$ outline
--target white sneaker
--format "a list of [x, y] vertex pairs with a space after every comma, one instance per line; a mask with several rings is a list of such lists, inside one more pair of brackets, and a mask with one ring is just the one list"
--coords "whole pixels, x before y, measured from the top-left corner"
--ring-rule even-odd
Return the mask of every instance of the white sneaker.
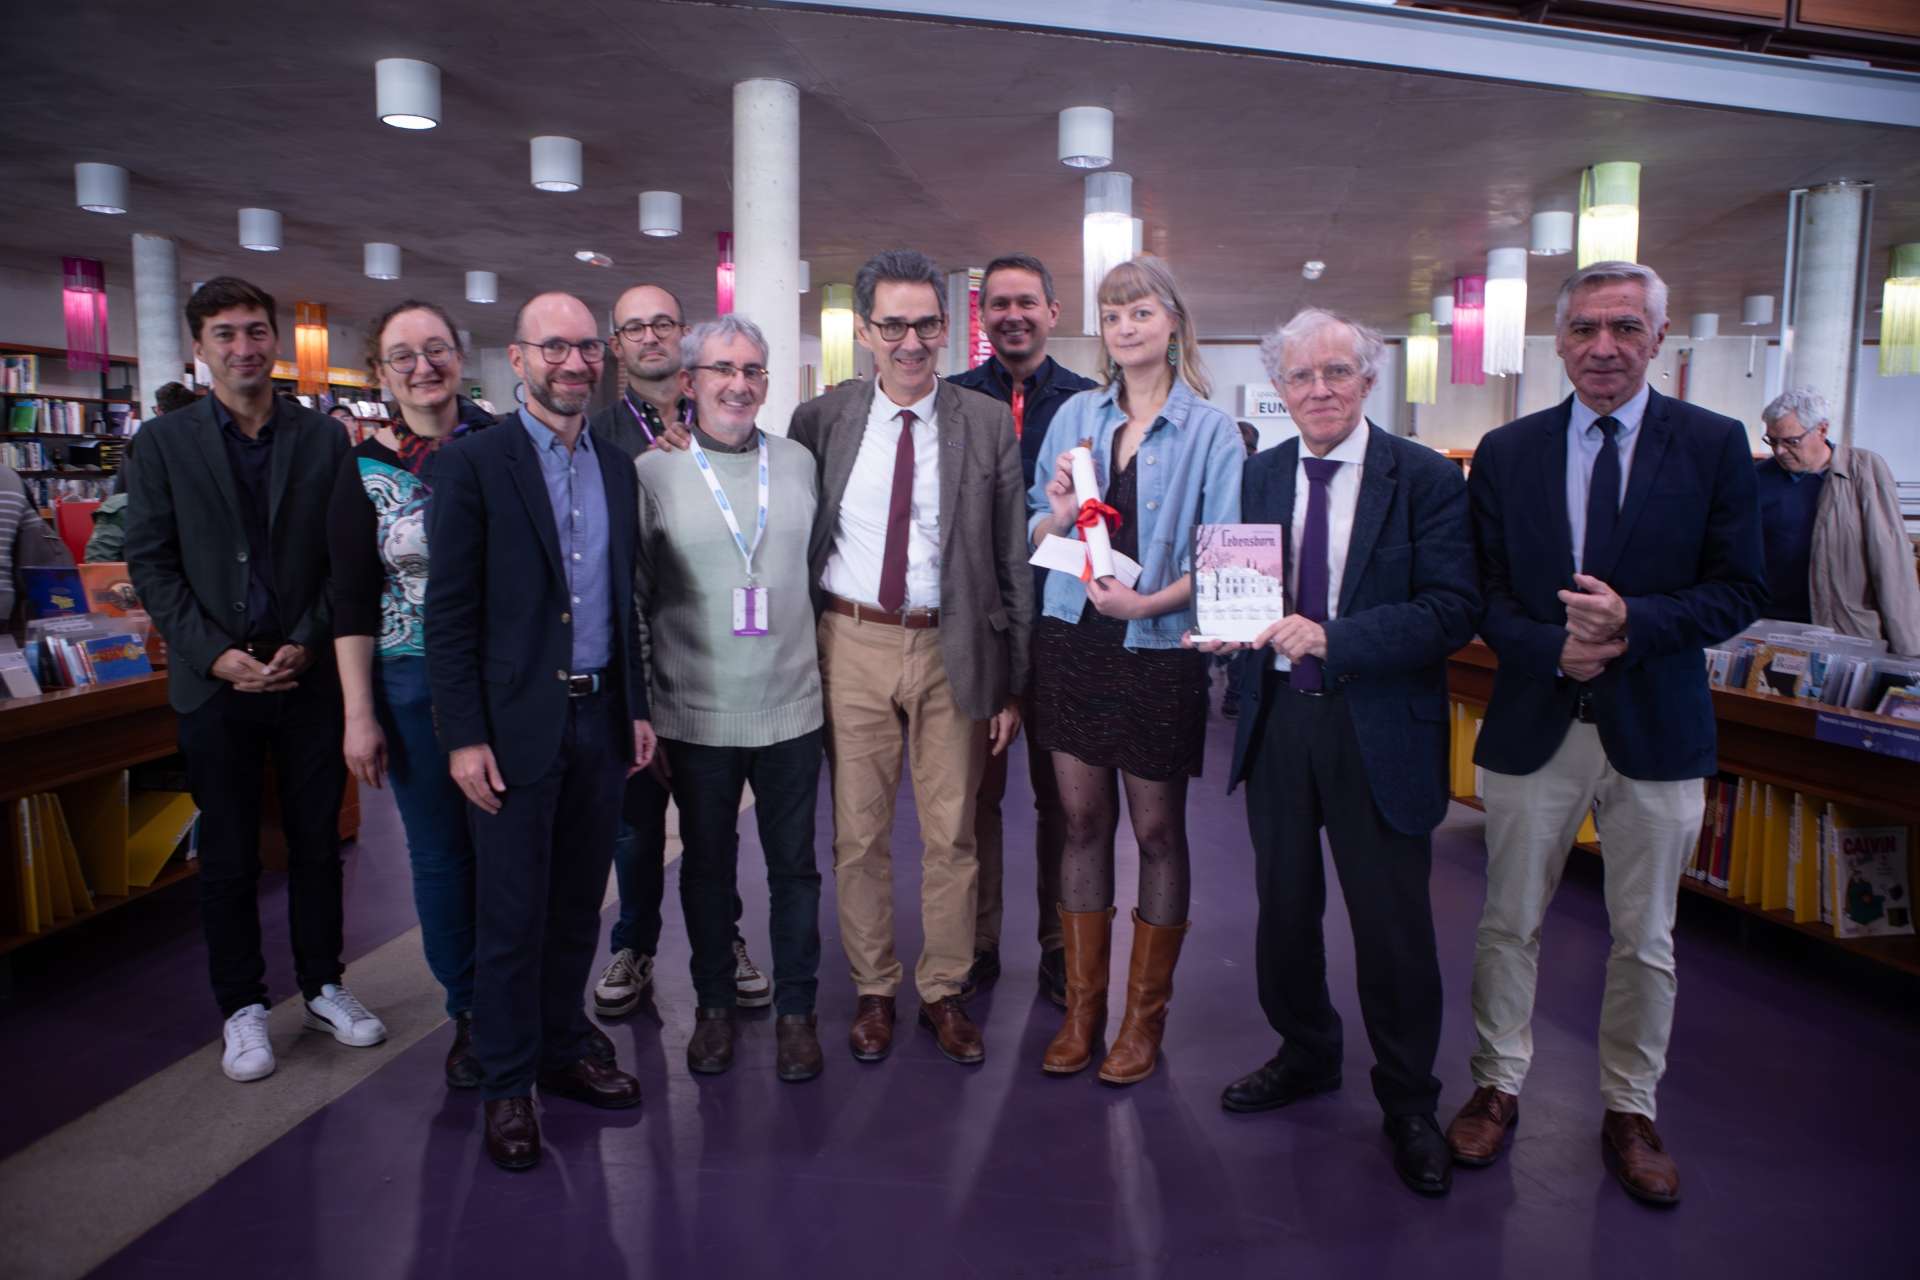
[[652, 956], [624, 948], [616, 952], [594, 989], [594, 1000], [597, 1013], [606, 1017], [618, 1017], [631, 1012], [638, 1004], [643, 994], [650, 985], [654, 961]]
[[224, 1045], [222, 1069], [229, 1078], [238, 1082], [249, 1082], [261, 1079], [273, 1073], [276, 1065], [268, 1034], [268, 1010], [265, 1005], [256, 1003], [237, 1011], [227, 1019], [223, 1029]]
[[744, 941], [736, 939], [732, 946], [736, 962], [735, 982], [737, 1006], [745, 1008], [756, 1008], [768, 1006], [772, 1001], [772, 984], [769, 978], [756, 967], [749, 954]]
[[375, 1046], [387, 1037], [387, 1029], [382, 1021], [363, 1006], [345, 985], [325, 984], [318, 998], [305, 1002], [304, 1026], [327, 1031], [340, 1043], [357, 1047]]

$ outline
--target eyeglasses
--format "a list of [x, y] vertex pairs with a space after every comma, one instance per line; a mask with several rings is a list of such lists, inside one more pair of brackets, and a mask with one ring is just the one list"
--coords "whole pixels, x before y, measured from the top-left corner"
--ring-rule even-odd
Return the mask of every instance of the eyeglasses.
[[686, 366], [691, 370], [704, 370], [714, 373], [724, 381], [731, 381], [736, 375], [743, 376], [751, 385], [767, 382], [770, 372], [765, 366], [759, 365], [736, 366], [730, 363], [715, 363], [717, 364], [694, 365]]
[[608, 347], [607, 341], [594, 337], [571, 343], [556, 337], [539, 343], [523, 340], [514, 340], [514, 344], [539, 350], [547, 364], [557, 366], [565, 363], [570, 353], [577, 350], [584, 362], [588, 364], [598, 364], [604, 360]]
[[1789, 437], [1776, 437], [1769, 434], [1763, 434], [1762, 441], [1770, 450], [1788, 449], [1796, 451], [1813, 431], [1804, 430], [1796, 435]]
[[660, 315], [651, 321], [632, 320], [620, 326], [615, 335], [635, 344], [642, 342], [649, 332], [665, 341], [686, 328], [683, 322]]
[[866, 320], [867, 327], [886, 342], [897, 342], [904, 339], [909, 329], [924, 341], [932, 341], [940, 337], [946, 326], [945, 317], [932, 316], [910, 322], [894, 320], [882, 321]]
[[454, 360], [457, 354], [456, 349], [444, 343], [430, 343], [419, 351], [401, 350], [390, 353], [382, 362], [396, 373], [409, 373], [414, 370], [420, 357], [424, 357], [433, 369], [443, 369]]
[[1283, 379], [1288, 387], [1295, 390], [1306, 390], [1312, 387], [1317, 378], [1331, 390], [1340, 390], [1351, 384], [1361, 376], [1358, 370], [1350, 365], [1335, 363], [1323, 366], [1318, 369], [1298, 368], [1287, 371]]

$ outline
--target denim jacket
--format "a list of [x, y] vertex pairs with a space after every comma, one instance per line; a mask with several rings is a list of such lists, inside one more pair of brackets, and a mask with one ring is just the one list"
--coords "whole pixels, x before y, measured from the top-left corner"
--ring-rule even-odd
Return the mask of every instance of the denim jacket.
[[[1142, 572], [1135, 589], [1144, 595], [1157, 591], [1191, 571], [1193, 527], [1201, 523], [1239, 522], [1244, 443], [1232, 418], [1203, 400], [1182, 380], [1176, 380], [1165, 406], [1139, 445], [1137, 456], [1137, 530]], [[1109, 490], [1113, 439], [1128, 418], [1117, 402], [1118, 384], [1081, 392], [1067, 401], [1054, 417], [1042, 443], [1029, 496], [1029, 534], [1052, 513], [1044, 487], [1051, 480], [1058, 455], [1091, 438], [1095, 470], [1103, 497]], [[1178, 648], [1182, 634], [1196, 625], [1191, 604], [1181, 610], [1128, 622], [1125, 644], [1132, 649]], [[1043, 615], [1077, 624], [1086, 601], [1085, 587], [1077, 577], [1056, 571], [1047, 574]]]

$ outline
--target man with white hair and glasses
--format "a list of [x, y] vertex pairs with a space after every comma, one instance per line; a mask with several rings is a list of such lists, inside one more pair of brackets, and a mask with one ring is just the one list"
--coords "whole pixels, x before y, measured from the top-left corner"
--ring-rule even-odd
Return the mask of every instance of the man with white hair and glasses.
[[1762, 410], [1763, 440], [1774, 456], [1756, 465], [1769, 592], [1765, 617], [1820, 625], [1850, 636], [1885, 640], [1896, 654], [1920, 654], [1920, 580], [1916, 579], [1913, 547], [1905, 532], [1894, 476], [1881, 456], [1830, 439], [1828, 401], [1808, 386], [1780, 394]]

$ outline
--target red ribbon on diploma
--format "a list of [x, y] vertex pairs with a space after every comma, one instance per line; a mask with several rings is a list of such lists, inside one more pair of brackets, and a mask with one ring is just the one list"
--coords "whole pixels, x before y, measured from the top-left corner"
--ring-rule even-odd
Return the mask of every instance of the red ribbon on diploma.
[[[1124, 522], [1121, 514], [1112, 506], [1094, 498], [1089, 498], [1083, 504], [1075, 520], [1075, 527], [1082, 530], [1098, 525], [1104, 520], [1110, 530], [1118, 530]], [[1092, 562], [1089, 551], [1080, 575], [1080, 579], [1083, 583], [1092, 581]]]

